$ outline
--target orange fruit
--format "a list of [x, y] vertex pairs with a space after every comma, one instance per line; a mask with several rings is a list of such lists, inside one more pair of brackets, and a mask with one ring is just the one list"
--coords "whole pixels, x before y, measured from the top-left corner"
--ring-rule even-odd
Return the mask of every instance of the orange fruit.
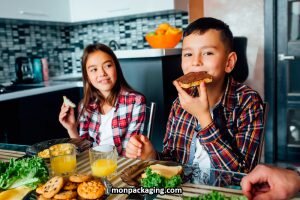
[[164, 35], [166, 31], [163, 29], [156, 29], [155, 31], [156, 35]]
[[172, 26], [168, 23], [161, 23], [158, 27], [158, 29], [166, 30], [170, 27]]

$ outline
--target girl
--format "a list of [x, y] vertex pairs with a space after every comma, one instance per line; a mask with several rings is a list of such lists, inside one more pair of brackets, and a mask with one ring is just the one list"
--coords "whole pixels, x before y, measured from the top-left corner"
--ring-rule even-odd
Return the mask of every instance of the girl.
[[131, 88], [126, 81], [124, 77], [119, 63], [114, 53], [110, 48], [103, 44], [92, 44], [85, 48], [82, 59], [82, 67], [84, 91], [84, 96], [78, 110], [79, 112], [78, 120], [79, 126], [79, 133], [77, 130], [77, 125], [73, 108], [63, 103], [59, 116], [60, 123], [67, 129], [68, 133], [71, 138], [83, 138], [92, 139], [95, 145], [99, 145], [108, 144], [116, 146], [119, 155], [125, 155], [125, 148], [130, 137], [142, 133], [144, 126], [146, 103], [145, 97]]

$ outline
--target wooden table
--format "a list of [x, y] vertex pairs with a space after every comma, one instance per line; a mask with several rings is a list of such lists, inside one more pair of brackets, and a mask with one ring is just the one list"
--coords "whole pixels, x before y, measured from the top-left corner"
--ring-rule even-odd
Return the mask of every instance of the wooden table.
[[[230, 189], [219, 187], [210, 186], [204, 185], [200, 185], [194, 184], [186, 183], [182, 185], [183, 193], [182, 195], [169, 195], [171, 194], [165, 195], [158, 195], [155, 199], [182, 199], [182, 196], [198, 196], [199, 194], [203, 194], [211, 192], [212, 190], [219, 191], [226, 195], [239, 195], [243, 193], [239, 190]], [[122, 181], [120, 177], [121, 172], [128, 167], [132, 165], [137, 164], [143, 161], [136, 159], [130, 159], [122, 157], [119, 157], [117, 162], [118, 164], [117, 171], [116, 175], [109, 180], [114, 188], [127, 187], [131, 187]], [[91, 174], [91, 170], [90, 168], [88, 151], [86, 151], [77, 156], [77, 172], [82, 173]], [[24, 152], [15, 151], [0, 149], [0, 156], [1, 160], [7, 161], [11, 158], [17, 158], [25, 155]], [[129, 196], [126, 194], [111, 194], [108, 199], [125, 199]], [[51, 170], [48, 162], [49, 172], [51, 175]]]
[[25, 152], [15, 151], [3, 149], [0, 149], [0, 160], [3, 161], [7, 162], [12, 158], [17, 158], [21, 157], [25, 155]]

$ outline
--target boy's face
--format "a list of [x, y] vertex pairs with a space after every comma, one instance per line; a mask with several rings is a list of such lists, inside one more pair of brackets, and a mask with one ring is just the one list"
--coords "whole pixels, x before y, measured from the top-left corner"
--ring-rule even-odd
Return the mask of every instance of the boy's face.
[[225, 74], [231, 72], [234, 66], [235, 60], [233, 64], [230, 58], [232, 53], [228, 53], [225, 47], [223, 42], [221, 41], [220, 32], [214, 29], [210, 29], [203, 34], [195, 33], [191, 34], [183, 39], [182, 52], [182, 69], [184, 74], [191, 72], [205, 71], [213, 77], [213, 83], [218, 83], [223, 80], [224, 80]]

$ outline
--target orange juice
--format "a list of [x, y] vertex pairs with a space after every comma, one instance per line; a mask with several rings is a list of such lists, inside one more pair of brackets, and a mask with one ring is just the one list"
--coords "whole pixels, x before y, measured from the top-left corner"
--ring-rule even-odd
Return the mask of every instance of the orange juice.
[[116, 160], [106, 159], [99, 159], [95, 161], [94, 161], [91, 166], [92, 172], [93, 175], [99, 177], [103, 177], [108, 176], [115, 172], [117, 167], [117, 163]]
[[76, 166], [76, 156], [70, 155], [64, 155], [60, 156], [54, 157], [51, 159], [51, 168], [54, 174], [60, 175], [65, 174], [71, 173], [75, 172]]

